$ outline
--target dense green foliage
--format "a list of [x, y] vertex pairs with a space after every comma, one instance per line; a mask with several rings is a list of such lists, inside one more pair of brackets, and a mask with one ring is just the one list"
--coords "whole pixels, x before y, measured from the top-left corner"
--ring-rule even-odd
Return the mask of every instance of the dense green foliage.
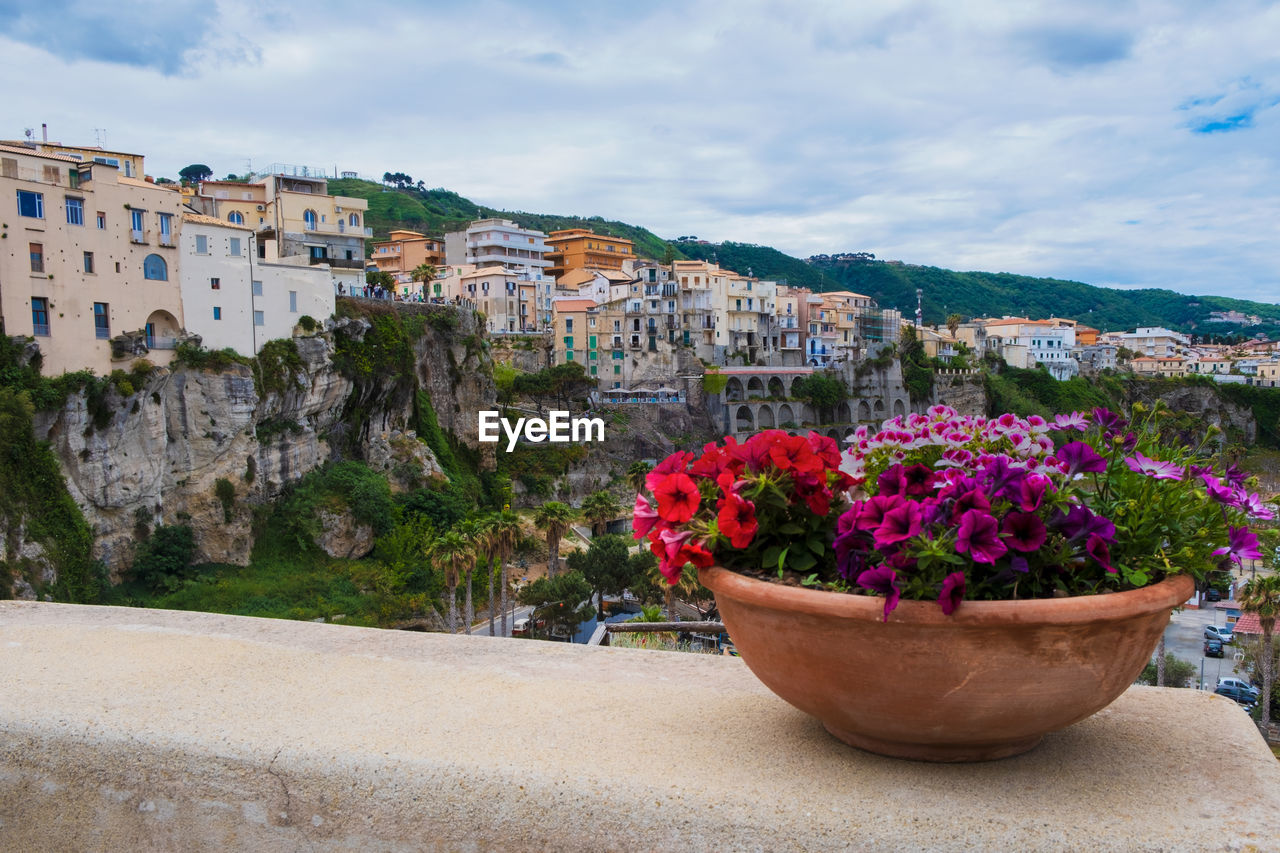
[[1249, 407], [1257, 421], [1259, 443], [1273, 448], [1280, 447], [1280, 389], [1268, 389], [1236, 384], [1220, 385], [1220, 393], [1226, 398], [1239, 405]]
[[835, 374], [815, 373], [810, 376], [796, 381], [793, 386], [793, 392], [798, 398], [808, 402], [815, 412], [820, 423], [831, 423], [835, 408], [850, 396], [842, 378]]
[[[1165, 655], [1165, 686], [1180, 688], [1191, 686], [1191, 681], [1198, 673], [1195, 665], [1176, 657], [1170, 652]], [[1148, 663], [1136, 680], [1138, 684], [1155, 686], [1157, 682], [1157, 667], [1154, 661]]]
[[905, 327], [901, 333], [898, 352], [903, 378], [903, 383], [913, 404], [920, 405], [928, 401], [932, 396], [934, 375], [931, 361], [925, 350], [922, 342], [918, 339], [914, 327]]
[[586, 582], [597, 599], [598, 610], [603, 610], [603, 595], [621, 595], [623, 590], [643, 582], [643, 576], [637, 577], [633, 575], [639, 564], [629, 560], [630, 543], [626, 538], [616, 535], [602, 535], [594, 538], [587, 551], [575, 551], [566, 557], [566, 564], [571, 573], [579, 573]]
[[551, 578], [539, 578], [521, 590], [518, 595], [519, 603], [534, 606], [535, 619], [545, 621], [549, 633], [555, 636], [572, 636], [583, 622], [589, 620], [595, 613], [595, 608], [588, 603], [582, 603], [588, 600], [593, 591], [591, 585], [579, 572], [571, 571]]
[[463, 230], [475, 219], [496, 217], [511, 220], [522, 226], [546, 232], [572, 228], [588, 228], [598, 234], [632, 239], [639, 257], [661, 258], [666, 248], [665, 241], [645, 229], [596, 216], [587, 217], [540, 214], [501, 210], [476, 204], [454, 192], [439, 188], [405, 185], [395, 189], [377, 183], [355, 179], [341, 179], [329, 181], [329, 191], [336, 194], [367, 199], [369, 206], [365, 223], [374, 230], [375, 239], [385, 239], [390, 230], [403, 228], [438, 237], [448, 231]]
[[194, 537], [191, 528], [185, 525], [167, 526], [161, 525], [156, 528], [151, 535], [139, 545], [132, 569], [133, 580], [144, 588], [153, 592], [171, 592], [179, 589], [197, 575], [191, 564], [195, 553]]
[[1113, 408], [1122, 405], [1125, 393], [1121, 380], [1110, 376], [1102, 376], [1091, 379], [1076, 377], [1063, 381], [1055, 380], [1045, 368], [1027, 369], [1005, 367], [998, 373], [987, 373], [984, 378], [988, 400], [988, 415], [1010, 412], [1023, 416], [1034, 414], [1049, 417], [1055, 414], [1076, 411], [1087, 411], [1099, 406]]

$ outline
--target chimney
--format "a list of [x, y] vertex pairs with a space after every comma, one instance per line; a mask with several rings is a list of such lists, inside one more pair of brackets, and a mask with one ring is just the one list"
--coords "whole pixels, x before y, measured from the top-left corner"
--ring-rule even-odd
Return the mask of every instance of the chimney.
[[48, 142], [47, 123], [42, 123], [42, 139], [43, 143], [47, 144]]

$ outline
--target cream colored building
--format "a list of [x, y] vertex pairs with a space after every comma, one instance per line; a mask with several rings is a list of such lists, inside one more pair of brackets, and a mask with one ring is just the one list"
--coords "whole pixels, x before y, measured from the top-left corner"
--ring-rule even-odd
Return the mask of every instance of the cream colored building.
[[[5, 238], [0, 244], [0, 307], [6, 334], [33, 336], [40, 347], [46, 376], [87, 368], [103, 375], [143, 354], [158, 364], [167, 364], [184, 324], [178, 276], [178, 231], [181, 213], [181, 194], [143, 180], [124, 176], [117, 166], [53, 152], [43, 153], [24, 146], [0, 145], [0, 200]], [[141, 165], [141, 157], [129, 156], [130, 170]]]
[[256, 236], [248, 226], [236, 226], [208, 216], [188, 213], [183, 216], [181, 291], [189, 332], [200, 335], [204, 346], [211, 349], [231, 348], [242, 354], [256, 354], [268, 340], [291, 337], [300, 318], [305, 315], [321, 324], [334, 313], [335, 298], [328, 265], [312, 265], [308, 259], [295, 256], [274, 262], [256, 259]]

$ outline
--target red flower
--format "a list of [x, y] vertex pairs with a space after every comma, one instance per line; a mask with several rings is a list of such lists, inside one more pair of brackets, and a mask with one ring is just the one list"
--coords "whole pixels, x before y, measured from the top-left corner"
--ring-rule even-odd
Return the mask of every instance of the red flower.
[[668, 474], [685, 471], [694, 454], [686, 451], [681, 451], [670, 455], [650, 471], [646, 476], [646, 485], [656, 496], [656, 486], [663, 481]]
[[633, 512], [633, 538], [638, 541], [648, 534], [657, 525], [661, 524], [659, 517], [648, 500], [638, 493], [635, 502]]
[[807, 440], [814, 454], [818, 456], [824, 465], [830, 469], [837, 469], [841, 462], [839, 450], [836, 440], [812, 430], [807, 436]]
[[697, 486], [693, 479], [681, 471], [664, 475], [655, 483], [651, 480], [649, 485], [657, 500], [657, 513], [661, 519], [671, 524], [681, 524], [690, 520], [698, 509], [701, 497]]
[[660, 558], [659, 569], [671, 585], [678, 583], [685, 564], [691, 563], [700, 567], [710, 566], [714, 561], [713, 556], [700, 545], [692, 542], [692, 533], [687, 531], [679, 532], [664, 529], [656, 538], [651, 540], [651, 551]]
[[772, 442], [770, 449], [770, 457], [778, 469], [786, 471], [792, 470], [804, 473], [812, 473], [822, 469], [822, 460], [815, 455], [808, 440], [801, 436], [792, 436], [784, 433]]
[[729, 537], [732, 546], [739, 549], [748, 547], [753, 539], [758, 529], [754, 504], [733, 492], [728, 492], [720, 508], [717, 518], [720, 532]]

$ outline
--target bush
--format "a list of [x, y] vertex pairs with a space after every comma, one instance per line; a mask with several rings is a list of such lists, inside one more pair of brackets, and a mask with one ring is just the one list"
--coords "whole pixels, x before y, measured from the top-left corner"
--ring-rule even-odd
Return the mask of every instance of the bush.
[[161, 525], [157, 527], [150, 537], [139, 547], [132, 569], [134, 580], [153, 591], [173, 591], [183, 586], [187, 579], [193, 576], [191, 565], [195, 550], [192, 528], [184, 525], [170, 526]]
[[231, 523], [232, 517], [236, 493], [234, 484], [224, 478], [218, 478], [215, 482], [214, 492], [222, 507], [224, 516], [224, 523]]
[[[1197, 669], [1195, 665], [1177, 658], [1171, 653], [1166, 653], [1165, 660], [1165, 687], [1186, 687], [1190, 685], [1191, 681], [1197, 674]], [[1155, 662], [1149, 662], [1137, 679], [1136, 683], [1146, 685], [1155, 685], [1157, 680], [1157, 668]]]
[[305, 332], [309, 334], [315, 331], [319, 324], [316, 320], [309, 315], [304, 314], [298, 319], [298, 324], [303, 330]]

